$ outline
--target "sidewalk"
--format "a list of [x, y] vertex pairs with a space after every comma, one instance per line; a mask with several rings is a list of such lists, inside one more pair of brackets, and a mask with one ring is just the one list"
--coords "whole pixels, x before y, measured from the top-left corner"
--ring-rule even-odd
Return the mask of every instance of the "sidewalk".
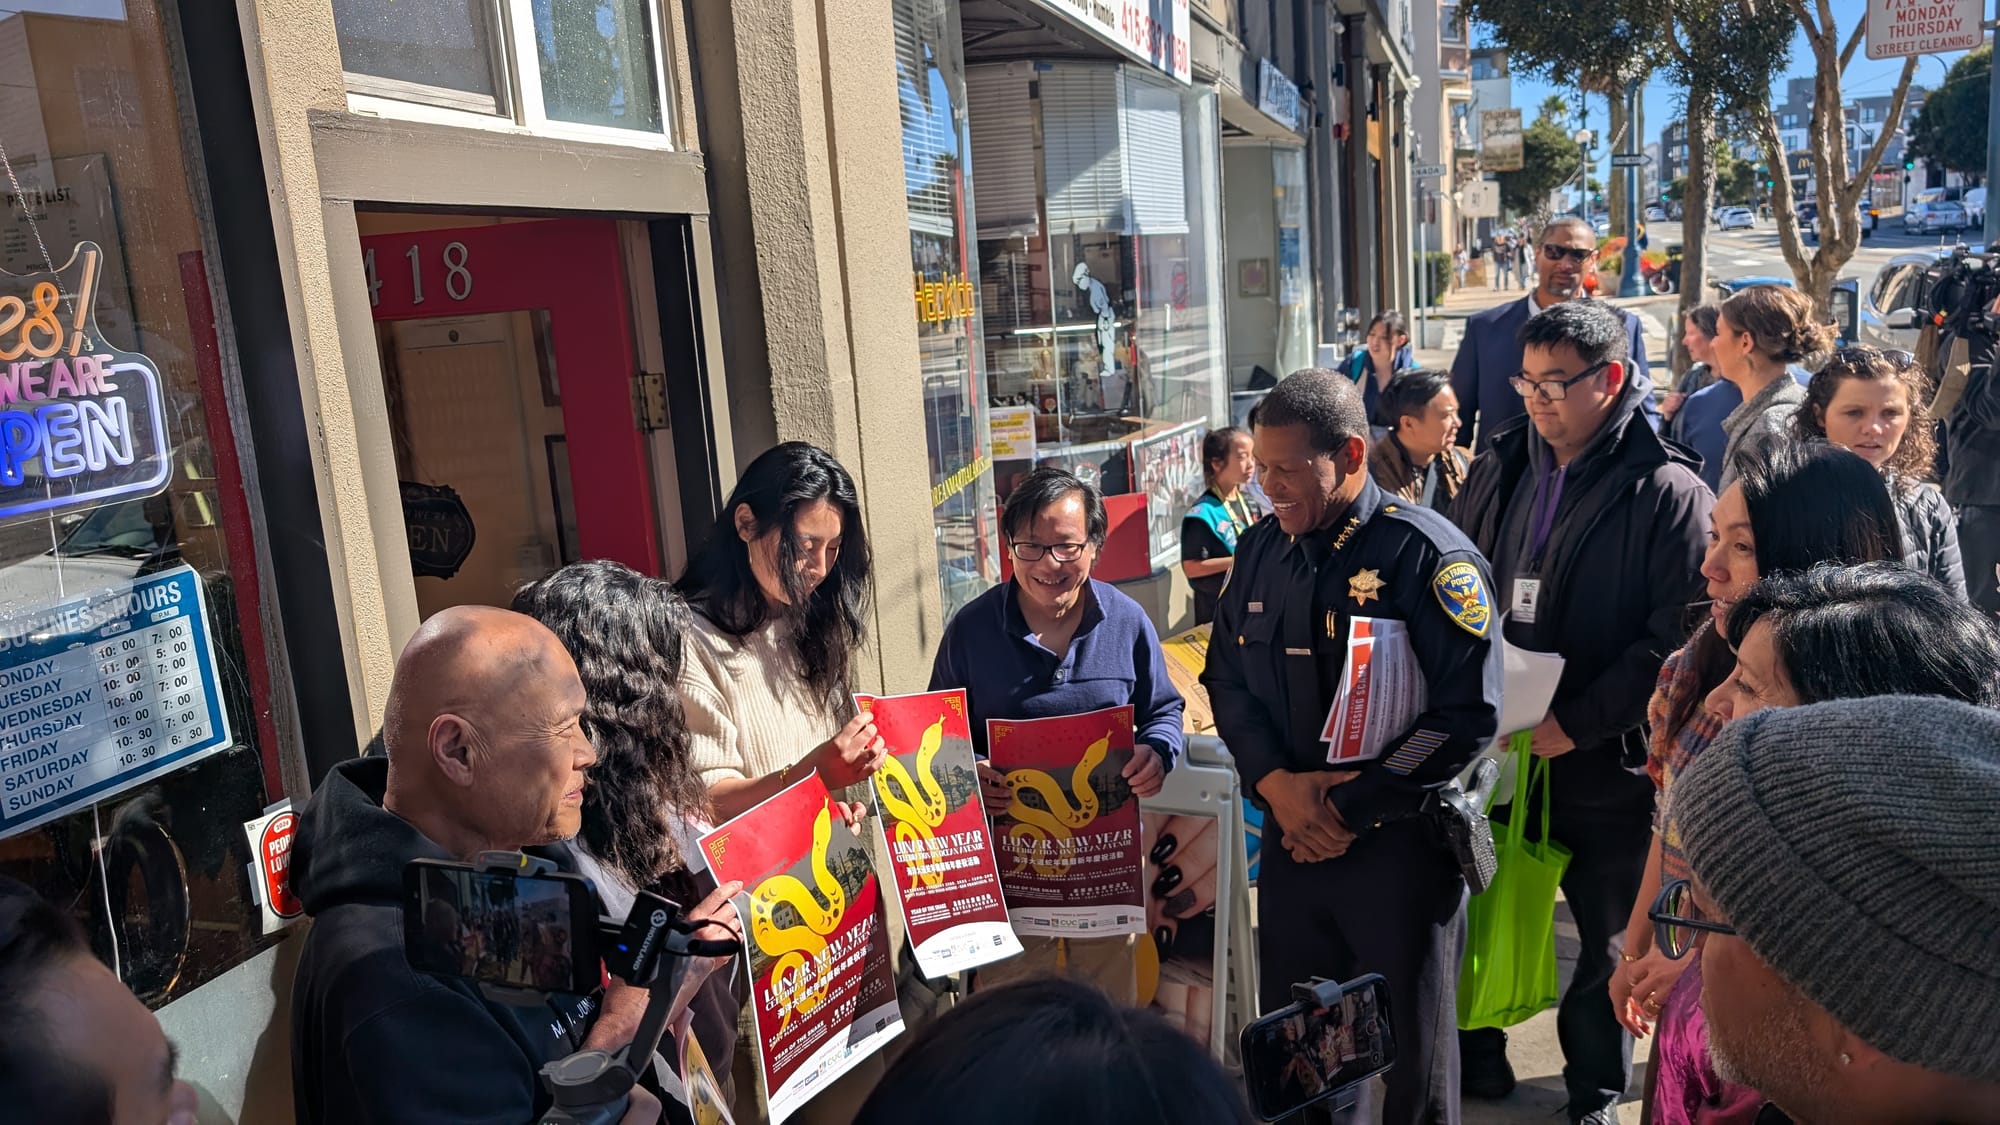
[[[1415, 349], [1416, 362], [1421, 366], [1449, 370], [1463, 335], [1465, 320], [1473, 314], [1526, 297], [1528, 292], [1518, 289], [1503, 290], [1475, 286], [1450, 292], [1440, 306], [1429, 311], [1427, 315], [1444, 323], [1440, 347]], [[1664, 371], [1670, 352], [1669, 328], [1678, 305], [1678, 294], [1662, 296], [1649, 295], [1635, 298], [1607, 298], [1608, 303], [1634, 312], [1641, 319], [1649, 364], [1657, 371]], [[1411, 317], [1411, 333], [1421, 342], [1415, 317]]]

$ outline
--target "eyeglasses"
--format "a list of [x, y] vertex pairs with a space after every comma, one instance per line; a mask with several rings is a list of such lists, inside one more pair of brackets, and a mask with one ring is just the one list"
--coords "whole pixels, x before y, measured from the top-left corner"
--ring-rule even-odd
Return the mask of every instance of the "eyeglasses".
[[1040, 544], [1016, 541], [1009, 544], [1010, 551], [1015, 559], [1024, 562], [1040, 561], [1046, 554], [1058, 562], [1065, 563], [1075, 562], [1082, 557], [1087, 545], [1083, 543]]
[[1548, 261], [1557, 262], [1566, 259], [1580, 265], [1596, 253], [1595, 248], [1564, 247], [1545, 243], [1541, 248], [1543, 257]]
[[1732, 926], [1702, 919], [1694, 902], [1690, 883], [1685, 880], [1672, 880], [1663, 886], [1648, 915], [1655, 927], [1655, 946], [1670, 960], [1681, 960], [1692, 950], [1697, 934], [1702, 932], [1733, 936], [1737, 933]]
[[1615, 361], [1603, 361], [1568, 379], [1540, 381], [1532, 380], [1523, 375], [1517, 375], [1509, 380], [1510, 384], [1524, 400], [1539, 394], [1544, 401], [1557, 402], [1565, 400], [1568, 388], [1594, 375]]

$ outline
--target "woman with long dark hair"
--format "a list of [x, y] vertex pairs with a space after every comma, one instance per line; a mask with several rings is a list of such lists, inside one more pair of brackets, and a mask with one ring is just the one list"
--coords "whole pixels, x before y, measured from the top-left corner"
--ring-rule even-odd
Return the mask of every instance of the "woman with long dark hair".
[[1193, 591], [1196, 624], [1211, 622], [1221, 590], [1226, 584], [1238, 537], [1266, 514], [1268, 510], [1248, 488], [1253, 476], [1250, 432], [1240, 426], [1215, 428], [1204, 437], [1202, 449], [1205, 490], [1183, 520], [1181, 537], [1183, 570]]
[[[686, 708], [691, 757], [708, 791], [718, 822], [730, 819], [816, 771], [856, 827], [868, 796], [864, 786], [888, 752], [872, 720], [851, 702], [854, 654], [865, 638], [865, 616], [871, 595], [870, 556], [853, 479], [832, 455], [805, 442], [786, 442], [766, 451], [748, 465], [719, 512], [706, 544], [677, 584], [694, 610], [680, 682]], [[867, 1059], [827, 1087], [793, 1117], [810, 1125], [845, 1125], [882, 1071], [880, 1057]], [[754, 1121], [763, 1112], [745, 1094], [758, 1088], [752, 1052], [737, 1053], [737, 1118]], [[888, 910], [885, 919], [893, 960], [899, 960], [904, 928], [899, 912]], [[861, 833], [885, 887], [888, 875], [872, 833]], [[739, 1017], [739, 1034], [755, 1035], [746, 1005]], [[908, 988], [898, 988], [906, 1005], [914, 1001]]]
[[[592, 880], [608, 913], [622, 917], [631, 910], [636, 891], [648, 890], [687, 906], [704, 899], [691, 915], [724, 918], [740, 933], [731, 896], [742, 889], [738, 882], [717, 887], [693, 841], [711, 825], [708, 793], [692, 760], [679, 683], [692, 614], [670, 583], [606, 559], [574, 563], [518, 591], [510, 608], [538, 620], [556, 634], [574, 659], [588, 699], [582, 722], [598, 758], [583, 796], [581, 832], [572, 845], [582, 873]], [[734, 989], [729, 973], [708, 975], [692, 1005], [695, 1034], [726, 1084], [736, 1041], [736, 1015], [748, 992]], [[614, 981], [592, 1038], [615, 1044], [628, 1040], [648, 999], [644, 991]], [[703, 961], [699, 971], [710, 974], [723, 966]]]
[[1956, 519], [1938, 488], [1930, 482], [1937, 448], [1929, 409], [1930, 381], [1910, 354], [1856, 345], [1839, 349], [1807, 386], [1806, 401], [1794, 417], [1794, 435], [1800, 440], [1830, 442], [1851, 450], [1882, 472], [1898, 509], [1904, 561], [1913, 568], [1929, 574], [1948, 589], [1965, 593], [1967, 588], [1958, 542]]
[[871, 720], [855, 711], [850, 698], [854, 654], [865, 638], [865, 615], [871, 595], [870, 557], [852, 477], [830, 454], [804, 442], [789, 442], [766, 451], [747, 467], [719, 513], [706, 545], [677, 585], [695, 611], [681, 683], [686, 700], [692, 758], [723, 821], [777, 793], [809, 770], [817, 770], [830, 790], [842, 790], [868, 779], [886, 752]]
[[[1709, 549], [1701, 570], [1708, 583], [1709, 612], [1686, 646], [1666, 658], [1648, 713], [1650, 732], [1648, 771], [1660, 791], [1659, 806], [1664, 808], [1674, 778], [1713, 738], [1722, 721], [1704, 710], [1705, 699], [1728, 678], [1736, 662], [1728, 641], [1719, 630], [1732, 608], [1766, 575], [1807, 570], [1818, 565], [1893, 561], [1900, 557], [1894, 506], [1878, 473], [1860, 457], [1832, 446], [1771, 445], [1743, 465], [1740, 479], [1725, 489], [1714, 507]], [[1618, 967], [1609, 988], [1619, 1021], [1636, 1034], [1648, 1034], [1652, 1021], [1686, 1017], [1686, 1010], [1660, 1011], [1685, 963], [1672, 961], [1655, 949], [1648, 908], [1664, 881], [1687, 876], [1686, 863], [1674, 840], [1661, 833], [1671, 825], [1656, 815], [1655, 832]], [[1683, 1093], [1660, 1086], [1658, 1098], [1669, 1102]]]
[[[1891, 561], [1849, 566], [1820, 566], [1807, 571], [1784, 571], [1763, 579], [1730, 608], [1723, 631], [1734, 647], [1734, 670], [1704, 701], [1705, 715], [1715, 729], [1760, 710], [1880, 696], [1930, 696], [1989, 707], [2000, 701], [2000, 634], [1983, 615], [1928, 576]], [[1660, 1005], [1652, 1120], [1667, 1125], [1722, 1125], [1760, 1120], [1766, 1101], [1760, 1092], [1722, 1080], [1710, 1064], [1701, 1007], [1701, 953], [1698, 947], [1677, 973], [1647, 971], [1638, 987], [1619, 1004], [1621, 1017], [1634, 1030], [1644, 1029], [1652, 1014], [1642, 994], [1656, 996]], [[1676, 833], [1666, 837], [1672, 879], [1688, 878]], [[1779, 792], [1769, 797], [1780, 802], [1801, 796]], [[1655, 904], [1650, 896], [1641, 901], [1642, 912]]]
[[1371, 427], [1377, 435], [1394, 427], [1394, 419], [1386, 417], [1381, 410], [1382, 395], [1397, 373], [1415, 366], [1414, 354], [1409, 347], [1410, 338], [1406, 319], [1401, 312], [1386, 310], [1375, 314], [1367, 327], [1363, 347], [1354, 350], [1342, 365], [1343, 372], [1361, 388]]

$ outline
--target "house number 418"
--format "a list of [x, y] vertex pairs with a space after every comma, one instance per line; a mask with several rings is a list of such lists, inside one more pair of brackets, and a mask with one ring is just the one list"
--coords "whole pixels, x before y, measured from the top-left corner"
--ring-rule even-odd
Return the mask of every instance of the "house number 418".
[[[445, 245], [441, 256], [445, 270], [444, 288], [447, 296], [456, 301], [466, 301], [473, 292], [473, 275], [468, 266], [468, 249], [462, 242], [454, 241]], [[420, 247], [412, 243], [405, 253], [410, 269], [413, 305], [421, 305], [426, 301]], [[365, 252], [365, 268], [372, 307], [379, 307], [382, 282], [377, 271], [376, 251], [371, 248]]]

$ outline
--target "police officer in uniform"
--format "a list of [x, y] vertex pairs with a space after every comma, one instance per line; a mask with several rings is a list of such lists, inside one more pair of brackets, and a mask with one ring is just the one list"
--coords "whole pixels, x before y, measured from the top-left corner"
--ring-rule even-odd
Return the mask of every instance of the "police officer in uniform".
[[[1271, 391], [1252, 416], [1255, 459], [1274, 512], [1244, 535], [1218, 609], [1203, 683], [1245, 789], [1268, 813], [1259, 880], [1259, 949], [1263, 1007], [1267, 1012], [1290, 1002], [1290, 985], [1317, 975], [1343, 980], [1380, 972], [1388, 985], [1398, 1062], [1387, 1076], [1386, 1125], [1459, 1121], [1455, 998], [1466, 884], [1423, 809], [1429, 792], [1459, 773], [1496, 729], [1499, 673], [1487, 563], [1461, 533], [1436, 512], [1400, 501], [1375, 485], [1366, 466], [1368, 420], [1355, 384], [1329, 369], [1296, 372]], [[1358, 617], [1401, 621], [1426, 685], [1425, 710], [1370, 760], [1336, 770], [1320, 737], [1343, 668], [1351, 622]], [[1353, 1119], [1371, 1119], [1365, 1091]]]

